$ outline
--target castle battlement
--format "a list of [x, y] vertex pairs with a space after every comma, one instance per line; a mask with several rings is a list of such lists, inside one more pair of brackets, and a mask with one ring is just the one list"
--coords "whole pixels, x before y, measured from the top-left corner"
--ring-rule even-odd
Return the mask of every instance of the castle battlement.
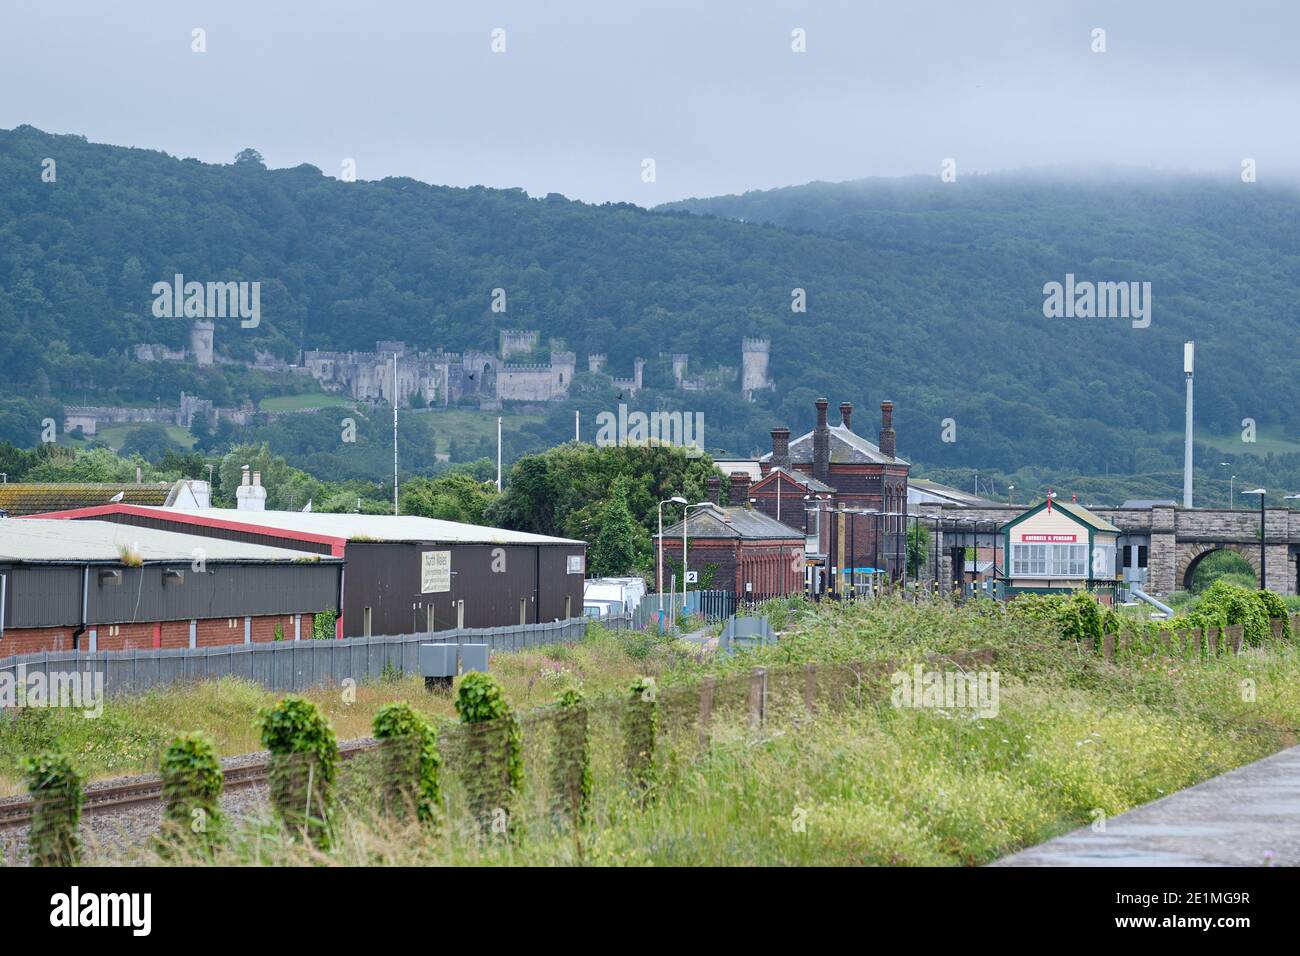
[[742, 341], [742, 351], [768, 353], [770, 350], [770, 339], [762, 338], [744, 338]]

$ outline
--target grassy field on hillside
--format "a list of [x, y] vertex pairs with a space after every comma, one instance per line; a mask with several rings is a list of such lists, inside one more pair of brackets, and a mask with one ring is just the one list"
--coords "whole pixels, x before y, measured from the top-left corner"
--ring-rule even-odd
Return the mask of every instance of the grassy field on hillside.
[[267, 397], [259, 401], [259, 410], [267, 412], [288, 412], [349, 405], [351, 401], [342, 395], [321, 392]]

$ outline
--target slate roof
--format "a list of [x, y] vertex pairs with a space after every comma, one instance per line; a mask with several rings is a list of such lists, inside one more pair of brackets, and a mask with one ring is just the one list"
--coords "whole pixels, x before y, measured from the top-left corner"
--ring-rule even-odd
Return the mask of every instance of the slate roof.
[[[759, 511], [743, 507], [711, 505], [690, 514], [687, 532], [688, 537], [703, 538], [715, 538], [724, 537], [748, 540], [779, 539], [804, 539], [803, 532], [793, 528]], [[678, 522], [664, 531], [665, 539], [680, 539], [683, 533], [682, 522]]]
[[[855, 463], [870, 463], [908, 465], [908, 461], [900, 457], [890, 457], [882, 453], [878, 446], [850, 430], [842, 424], [828, 426], [830, 437], [830, 464]], [[813, 430], [790, 441], [789, 452], [792, 461], [813, 461]], [[771, 451], [760, 457], [760, 461], [770, 461]]]
[[797, 469], [774, 466], [770, 469], [769, 476], [779, 473], [800, 484], [805, 485], [811, 492], [826, 493], [833, 493], [836, 489]]

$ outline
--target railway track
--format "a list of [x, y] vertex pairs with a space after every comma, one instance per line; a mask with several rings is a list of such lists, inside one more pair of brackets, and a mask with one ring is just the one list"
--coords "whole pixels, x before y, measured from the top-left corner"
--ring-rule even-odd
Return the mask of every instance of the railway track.
[[[158, 803], [162, 797], [162, 780], [158, 774], [149, 774], [127, 779], [120, 783], [87, 786], [84, 793], [83, 815], [105, 815], [140, 806]], [[268, 756], [254, 761], [223, 769], [223, 792], [250, 788], [266, 783], [270, 772], [270, 761]], [[25, 827], [31, 824], [34, 803], [30, 797], [0, 798], [0, 830]], [[357, 754], [376, 748], [378, 744], [372, 740], [347, 741], [339, 746], [340, 759], [349, 759]]]

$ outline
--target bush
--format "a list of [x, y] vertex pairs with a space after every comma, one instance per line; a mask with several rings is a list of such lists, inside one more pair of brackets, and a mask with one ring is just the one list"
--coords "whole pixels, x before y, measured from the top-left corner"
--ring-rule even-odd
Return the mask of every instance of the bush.
[[1256, 593], [1247, 588], [1219, 579], [1204, 591], [1198, 604], [1187, 616], [1188, 623], [1194, 627], [1225, 627], [1239, 624], [1243, 625], [1243, 643], [1250, 645], [1259, 645], [1267, 639], [1270, 633], [1268, 616], [1263, 605], [1256, 597]]
[[165, 749], [160, 767], [164, 805], [164, 839], [192, 842], [209, 855], [218, 840], [221, 826], [220, 797], [222, 792], [223, 774], [212, 743], [204, 734], [198, 732], [179, 736]]
[[80, 853], [78, 829], [84, 797], [82, 779], [65, 755], [57, 753], [44, 753], [33, 757], [25, 757], [20, 762], [34, 806], [29, 841], [31, 859], [36, 865], [68, 867], [77, 865]]
[[1289, 641], [1293, 638], [1293, 634], [1287, 604], [1282, 597], [1269, 590], [1257, 590], [1254, 595], [1262, 608], [1266, 617], [1280, 619], [1282, 623], [1282, 638]]
[[258, 710], [262, 745], [271, 752], [270, 794], [273, 805], [287, 827], [293, 832], [300, 832], [321, 849], [328, 849], [338, 754], [335, 733], [312, 702], [291, 694], [269, 709]]
[[555, 719], [554, 745], [552, 759], [550, 789], [553, 813], [558, 818], [567, 818], [577, 826], [584, 820], [592, 787], [590, 763], [590, 740], [588, 707], [580, 691], [571, 688], [561, 694], [558, 701], [558, 713]]
[[382, 792], [385, 812], [395, 816], [406, 816], [413, 810], [418, 820], [428, 823], [437, 822], [441, 801], [439, 770], [442, 761], [437, 745], [435, 729], [428, 719], [403, 701], [387, 704], [378, 711], [373, 721], [373, 733], [376, 739], [386, 741], [383, 751], [384, 788]]
[[523, 783], [522, 748], [522, 733], [516, 717], [506, 701], [500, 685], [492, 675], [474, 671], [463, 678], [457, 692], [455, 707], [468, 736], [462, 770], [471, 814], [484, 832], [490, 829], [494, 832], [513, 831], [515, 826], [512, 810]]
[[1077, 591], [1067, 594], [1030, 594], [1017, 596], [1007, 604], [1007, 613], [1018, 619], [1050, 625], [1059, 637], [1091, 646], [1100, 646], [1108, 619], [1113, 627], [1115, 618], [1108, 618], [1094, 596], [1086, 591]]
[[655, 752], [658, 721], [656, 685], [652, 677], [640, 677], [632, 684], [625, 712], [624, 725], [625, 764], [629, 777], [629, 782], [638, 801], [644, 805], [652, 798], [655, 782]]

